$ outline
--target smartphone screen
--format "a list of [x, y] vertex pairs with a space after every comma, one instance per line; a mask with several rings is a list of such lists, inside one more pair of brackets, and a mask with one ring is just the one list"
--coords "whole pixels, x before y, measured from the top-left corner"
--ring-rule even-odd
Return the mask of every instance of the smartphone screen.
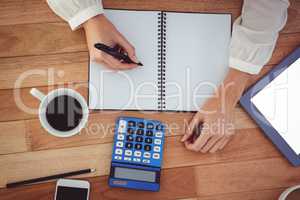
[[56, 196], [56, 200], [87, 200], [88, 194], [88, 188], [78, 188], [62, 186], [58, 186], [57, 189]]

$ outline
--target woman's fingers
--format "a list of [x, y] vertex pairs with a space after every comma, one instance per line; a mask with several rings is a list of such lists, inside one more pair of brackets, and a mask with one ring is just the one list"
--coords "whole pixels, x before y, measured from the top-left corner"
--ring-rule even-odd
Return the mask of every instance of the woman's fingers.
[[125, 50], [130, 58], [135, 62], [139, 62], [136, 56], [135, 49], [133, 45], [129, 43], [127, 39], [121, 34], [119, 33], [117, 37], [118, 39], [117, 43], [121, 45]]
[[223, 149], [227, 144], [230, 140], [230, 138], [226, 138], [221, 144], [220, 142], [219, 150]]
[[91, 56], [91, 60], [97, 62], [97, 63], [102, 64], [106, 66], [112, 70], [117, 70], [117, 68], [112, 64], [114, 63], [108, 62], [110, 61], [104, 59], [103, 56], [104, 53], [100, 53], [96, 52], [93, 56], [92, 58]]
[[[201, 133], [194, 143], [190, 146], [191, 150], [198, 151], [200, 151], [212, 136], [209, 131], [208, 129], [203, 128], [201, 131]], [[204, 123], [203, 126], [206, 127], [207, 127], [206, 123]]]
[[108, 67], [111, 71], [116, 72], [118, 71], [118, 69], [114, 67], [115, 66], [111, 63], [103, 60], [100, 64], [102, 64]]
[[188, 126], [185, 127], [185, 133], [181, 140], [181, 142], [185, 142], [187, 140], [192, 136], [194, 131], [199, 125], [203, 120], [203, 118], [200, 112], [197, 112], [192, 119], [188, 125]]
[[219, 150], [223, 149], [230, 140], [230, 138], [228, 137], [224, 137], [216, 143], [209, 151], [210, 153], [214, 153], [218, 151]]
[[224, 145], [225, 140], [226, 141], [230, 139], [224, 137], [217, 142], [215, 144], [209, 151], [210, 153], [214, 153], [219, 150], [220, 147], [223, 143]]
[[131, 64], [123, 63], [109, 55], [103, 53], [103, 55], [102, 56], [104, 61], [111, 64], [114, 67], [112, 68], [121, 69], [130, 69], [135, 67], [136, 66], [135, 64]]
[[209, 140], [201, 150], [202, 153], [205, 153], [209, 151], [218, 141], [222, 139], [222, 136], [214, 135], [216, 136], [211, 137]]

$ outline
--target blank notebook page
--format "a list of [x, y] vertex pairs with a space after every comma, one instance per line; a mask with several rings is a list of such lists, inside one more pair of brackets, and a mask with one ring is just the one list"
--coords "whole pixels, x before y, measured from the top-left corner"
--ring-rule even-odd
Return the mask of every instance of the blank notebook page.
[[89, 108], [94, 109], [116, 109], [139, 110], [157, 110], [157, 103], [158, 91], [157, 86], [158, 40], [157, 32], [158, 20], [158, 12], [148, 11], [132, 11], [106, 10], [105, 13], [110, 20], [135, 48], [138, 59], [145, 65], [128, 71], [113, 72], [101, 65], [93, 62], [90, 63], [89, 80]]
[[209, 14], [187, 13], [173, 13], [167, 12], [166, 19], [166, 98], [165, 96], [166, 110], [197, 111], [206, 99], [210, 97], [223, 79], [228, 69], [228, 50], [231, 32], [231, 15], [227, 14]]

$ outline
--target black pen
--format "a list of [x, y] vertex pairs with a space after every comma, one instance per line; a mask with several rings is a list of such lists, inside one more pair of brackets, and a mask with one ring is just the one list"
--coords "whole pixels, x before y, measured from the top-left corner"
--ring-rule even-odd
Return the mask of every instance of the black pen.
[[51, 180], [56, 179], [72, 176], [79, 175], [87, 173], [91, 173], [97, 171], [94, 169], [84, 169], [82, 170], [70, 172], [54, 175], [49, 176], [45, 177], [38, 178], [26, 180], [12, 183], [9, 183], [5, 186], [8, 188], [12, 188], [24, 185], [27, 185], [42, 182]]
[[123, 53], [120, 51], [121, 47], [117, 45], [113, 48], [110, 47], [104, 44], [100, 43], [96, 43], [94, 46], [95, 48], [104, 52], [110, 55], [119, 60], [123, 61], [125, 63], [132, 64], [136, 64], [140, 66], [143, 66], [143, 64], [139, 62], [140, 63], [137, 63], [131, 60], [129, 56], [124, 53]]

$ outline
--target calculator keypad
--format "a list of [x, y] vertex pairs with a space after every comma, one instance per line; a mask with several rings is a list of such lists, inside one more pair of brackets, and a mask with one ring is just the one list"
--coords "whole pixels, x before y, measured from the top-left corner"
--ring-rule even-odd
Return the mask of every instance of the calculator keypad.
[[114, 145], [114, 152], [113, 159], [117, 161], [123, 161], [129, 163], [138, 163], [142, 164], [158, 166], [160, 167], [161, 163], [163, 139], [164, 139], [164, 126], [157, 121], [148, 120], [133, 118], [120, 118], [118, 125]]

